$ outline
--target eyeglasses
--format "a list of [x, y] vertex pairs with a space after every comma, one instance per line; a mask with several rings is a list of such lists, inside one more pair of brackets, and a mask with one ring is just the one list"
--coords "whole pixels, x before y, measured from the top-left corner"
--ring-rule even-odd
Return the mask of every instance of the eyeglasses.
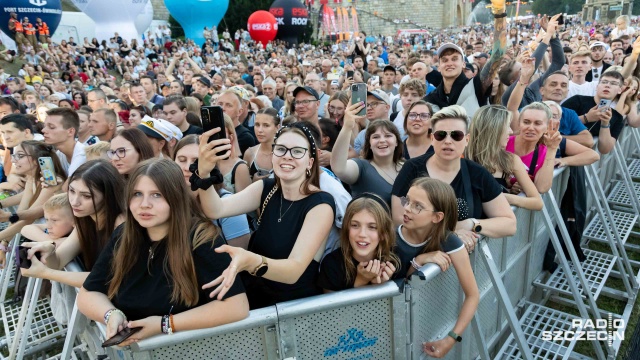
[[427, 209], [424, 208], [420, 205], [414, 202], [411, 202], [408, 198], [403, 196], [404, 197], [400, 197], [401, 204], [403, 208], [409, 206], [409, 211], [414, 214], [416, 215], [420, 214], [421, 211], [429, 211], [436, 212], [435, 210]]
[[434, 139], [438, 141], [442, 141], [448, 136], [450, 136], [454, 141], [458, 142], [463, 140], [465, 136], [465, 132], [458, 130], [454, 130], [449, 132], [441, 130], [433, 132]]
[[431, 118], [431, 114], [429, 113], [420, 113], [410, 112], [407, 117], [408, 120], [416, 121], [418, 118], [423, 121], [426, 121], [430, 119]]
[[14, 162], [16, 162], [20, 160], [25, 157], [27, 157], [31, 156], [25, 153], [14, 153], [16, 154], [11, 154], [11, 160]]
[[385, 104], [382, 102], [370, 102], [372, 103], [367, 103], [366, 108], [369, 109], [373, 109], [379, 105], [381, 104]]
[[604, 85], [616, 86], [620, 86], [620, 83], [616, 81], [601, 80], [599, 83], [599, 84]]
[[308, 149], [303, 147], [297, 147], [289, 148], [283, 145], [274, 144], [272, 147], [272, 153], [276, 156], [281, 157], [285, 156], [288, 151], [293, 159], [300, 159], [304, 157]]
[[114, 159], [116, 156], [118, 159], [122, 159], [126, 157], [126, 151], [129, 150], [133, 150], [122, 147], [114, 150], [108, 150], [107, 153], [107, 157], [108, 155], [109, 159]]
[[301, 106], [307, 106], [312, 103], [319, 101], [317, 100], [302, 100], [298, 101], [293, 101], [294, 107]]

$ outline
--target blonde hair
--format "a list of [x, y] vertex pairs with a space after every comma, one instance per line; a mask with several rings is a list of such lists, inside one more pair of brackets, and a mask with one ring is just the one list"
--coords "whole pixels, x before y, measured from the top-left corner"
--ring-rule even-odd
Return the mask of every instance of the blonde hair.
[[105, 157], [102, 155], [106, 155], [107, 151], [110, 150], [110, 142], [100, 141], [96, 143], [85, 147], [85, 153], [87, 158], [90, 158], [95, 159]]
[[200, 104], [199, 100], [194, 97], [188, 96], [183, 98], [185, 99], [184, 100], [186, 105], [187, 112], [190, 112], [196, 114], [199, 118], [200, 116]]
[[431, 127], [435, 132], [435, 127], [438, 122], [442, 120], [449, 119], [457, 119], [465, 122], [465, 128], [468, 128], [469, 124], [469, 119], [465, 109], [459, 105], [452, 105], [444, 108], [432, 115], [431, 120]]
[[60, 193], [62, 194], [57, 194], [48, 199], [43, 205], [43, 210], [45, 211], [66, 210], [71, 214], [71, 209], [67, 193]]
[[512, 175], [514, 172], [513, 163], [511, 155], [501, 144], [507, 124], [510, 124], [512, 115], [504, 106], [498, 105], [489, 105], [481, 108], [476, 112], [470, 126], [469, 131], [470, 137], [469, 145], [466, 149], [466, 158], [480, 164], [493, 174], [500, 171], [505, 175]]
[[[570, 61], [571, 61], [575, 58], [580, 58], [585, 57], [589, 58], [590, 61], [591, 59], [591, 52], [588, 50], [584, 51], [579, 51], [575, 53], [570, 57]], [[579, 45], [582, 46], [582, 45], [583, 44]]]

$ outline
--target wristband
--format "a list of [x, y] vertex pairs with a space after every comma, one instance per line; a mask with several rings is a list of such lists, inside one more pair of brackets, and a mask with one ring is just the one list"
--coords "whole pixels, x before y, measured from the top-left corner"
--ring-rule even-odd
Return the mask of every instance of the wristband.
[[191, 186], [191, 190], [195, 191], [199, 189], [205, 190], [209, 189], [213, 185], [222, 184], [224, 180], [223, 176], [219, 170], [220, 169], [215, 168], [210, 172], [210, 177], [204, 179], [200, 177], [197, 170], [198, 168], [198, 159], [192, 164], [190, 165], [189, 170], [192, 174], [189, 179]]
[[507, 14], [508, 13], [504, 12], [500, 14], [494, 14], [494, 19], [502, 18], [507, 17]]
[[415, 257], [410, 261], [411, 265], [415, 270], [419, 271], [420, 269], [420, 265], [416, 262]]
[[608, 129], [612, 126], [610, 124], [606, 125], [602, 125], [601, 123], [600, 128], [603, 129]]

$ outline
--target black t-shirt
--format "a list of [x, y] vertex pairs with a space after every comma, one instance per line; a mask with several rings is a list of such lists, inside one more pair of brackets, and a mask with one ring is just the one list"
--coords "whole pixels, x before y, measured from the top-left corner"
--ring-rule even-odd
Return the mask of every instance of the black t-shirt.
[[[481, 219], [486, 218], [482, 206], [483, 203], [491, 201], [501, 194], [502, 190], [500, 186], [486, 169], [480, 165], [467, 159], [461, 159], [461, 169], [450, 184], [454, 190], [458, 201], [458, 220], [461, 221], [470, 218], [474, 218]], [[427, 161], [434, 153], [428, 153], [414, 158], [405, 162], [393, 185], [392, 194], [398, 197], [406, 196], [413, 180], [420, 177], [429, 177], [426, 166]], [[468, 204], [470, 199], [466, 199], [464, 181], [462, 176], [463, 168], [466, 164], [473, 201], [473, 209], [470, 210]]]
[[488, 104], [487, 100], [488, 96], [491, 92], [491, 87], [483, 92], [480, 76], [476, 76], [469, 80], [463, 72], [456, 79], [452, 85], [450, 93], [446, 94], [444, 87], [444, 82], [442, 81], [436, 89], [424, 97], [424, 100], [432, 104], [436, 105], [441, 109], [448, 106], [457, 104], [460, 96], [464, 88], [471, 82], [474, 89], [474, 92], [479, 106], [487, 105]]
[[[323, 289], [334, 291], [339, 291], [352, 288], [354, 287], [356, 273], [350, 281], [347, 281], [345, 263], [341, 248], [338, 248], [325, 256], [320, 265], [320, 273], [318, 279], [318, 286]], [[352, 261], [357, 268], [357, 263], [353, 258]]]
[[[146, 236], [141, 242], [140, 254], [133, 267], [123, 280], [117, 295], [111, 300], [114, 306], [124, 312], [129, 320], [142, 319], [151, 316], [159, 316], [168, 314], [173, 305], [172, 313], [176, 314], [191, 309], [183, 304], [171, 304], [172, 285], [164, 271], [164, 263], [167, 249], [166, 238], [158, 243], [154, 243]], [[217, 253], [213, 250], [225, 243], [219, 236], [213, 243], [205, 243], [192, 250], [192, 254], [199, 290], [199, 301], [196, 307], [216, 300], [209, 297], [210, 289], [202, 290], [202, 286], [220, 276], [225, 269], [230, 265], [231, 259], [227, 253]], [[107, 293], [109, 284], [112, 278], [111, 265], [116, 247], [121, 237], [123, 226], [121, 225], [114, 232], [109, 242], [104, 249], [83, 285], [86, 290]], [[241, 279], [237, 278], [224, 298], [228, 298], [245, 292]], [[155, 247], [153, 259], [150, 259], [150, 249], [153, 244]]]
[[[411, 266], [411, 260], [422, 253], [422, 250], [430, 240], [428, 240], [420, 244], [410, 244], [404, 239], [401, 233], [402, 224], [397, 228], [396, 235], [396, 245], [393, 252], [398, 256], [401, 266], [399, 271], [394, 274], [394, 278], [405, 278]], [[441, 251], [450, 254], [458, 251], [464, 248], [464, 244], [455, 233], [451, 232], [441, 245]]]
[[257, 144], [257, 142], [253, 135], [251, 130], [250, 130], [242, 124], [239, 124], [235, 129], [236, 134], [241, 153], [244, 154], [247, 149]]
[[[333, 197], [328, 193], [320, 191], [312, 194], [303, 199], [292, 202], [283, 198], [281, 189], [278, 189], [271, 197], [263, 213], [260, 226], [252, 235], [249, 246], [250, 251], [272, 259], [287, 259], [292, 251], [308, 212], [318, 205], [329, 204], [335, 213], [335, 203]], [[319, 263], [313, 259], [295, 284], [286, 284], [252, 276], [242, 272], [246, 287], [251, 309], [259, 308], [273, 305], [278, 302], [293, 300], [320, 294], [321, 292], [317, 285]], [[275, 185], [275, 179], [263, 179], [263, 189], [260, 204], [263, 204], [267, 195]], [[279, 223], [280, 214], [283, 214]]]
[[[581, 116], [589, 112], [596, 104], [594, 97], [579, 95], [575, 95], [563, 102], [562, 106], [573, 110], [580, 116]], [[610, 122], [610, 132], [612, 137], [616, 139], [618, 138], [624, 126], [624, 120], [622, 115], [613, 108], [611, 108], [612, 112], [612, 116]], [[588, 122], [584, 124], [592, 135], [593, 136], [599, 136], [600, 128], [600, 121], [593, 122]]]
[[183, 132], [183, 137], [192, 134], [199, 135], [203, 133], [203, 129], [201, 128], [190, 124], [188, 129], [187, 130]]

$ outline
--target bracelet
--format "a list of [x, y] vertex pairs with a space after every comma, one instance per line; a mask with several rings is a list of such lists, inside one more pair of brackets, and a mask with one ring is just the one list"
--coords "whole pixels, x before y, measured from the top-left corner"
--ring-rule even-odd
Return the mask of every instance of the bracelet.
[[524, 83], [519, 81], [518, 83], [521, 85], [526, 86], [530, 85], [528, 84], [530, 83]]
[[411, 264], [414, 269], [419, 271], [420, 269], [420, 265], [416, 262], [415, 257], [411, 260], [410, 264], [411, 262]]
[[610, 124], [606, 125], [602, 125], [601, 123], [600, 128], [603, 129], [608, 129], [612, 126]]
[[585, 123], [589, 122], [588, 121], [588, 120], [586, 116], [586, 114], [583, 114], [582, 116]]
[[492, 15], [494, 16], [494, 19], [502, 18], [507, 17], [507, 13], [505, 12], [500, 14], [496, 14]]
[[168, 335], [172, 335], [173, 333], [172, 320], [171, 321], [172, 315], [163, 315], [161, 321], [161, 332]]
[[127, 318], [125, 314], [120, 310], [115, 308], [109, 310], [105, 313], [104, 318], [105, 325], [108, 325], [108, 322], [111, 316], [114, 312], [117, 313], [121, 314], [125, 319], [126, 320]]

